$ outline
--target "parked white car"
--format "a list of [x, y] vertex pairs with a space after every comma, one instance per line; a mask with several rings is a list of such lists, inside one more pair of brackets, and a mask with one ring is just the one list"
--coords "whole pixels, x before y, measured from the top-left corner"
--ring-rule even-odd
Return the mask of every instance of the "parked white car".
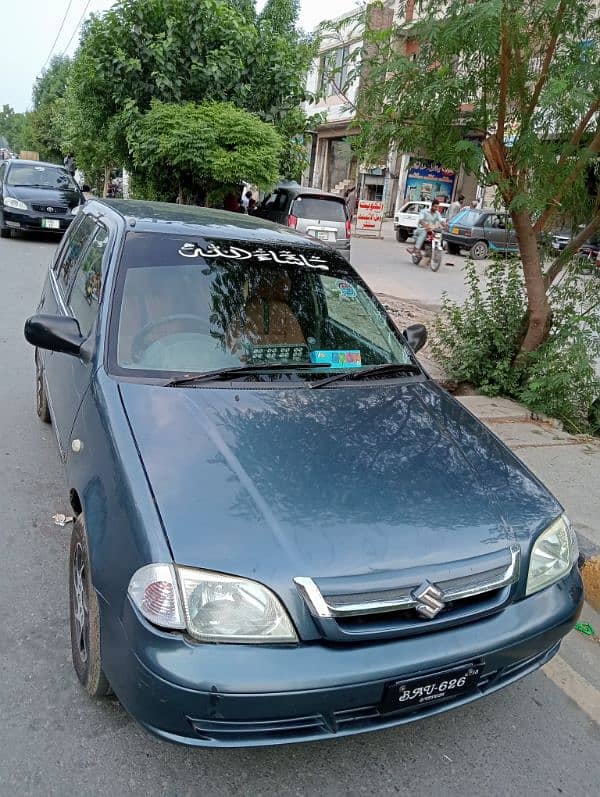
[[[400, 242], [406, 241], [414, 232], [418, 225], [419, 217], [422, 211], [431, 207], [431, 201], [410, 201], [397, 208], [394, 217], [394, 227], [396, 235], [396, 239]], [[440, 203], [440, 212], [444, 217], [449, 206], [447, 203]]]

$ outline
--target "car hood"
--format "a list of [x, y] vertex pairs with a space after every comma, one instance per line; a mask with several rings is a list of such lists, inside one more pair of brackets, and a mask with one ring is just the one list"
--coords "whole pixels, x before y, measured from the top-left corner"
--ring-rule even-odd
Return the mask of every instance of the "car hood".
[[172, 388], [121, 382], [122, 399], [176, 562], [250, 577], [269, 584], [289, 584], [294, 576], [350, 580], [376, 577], [379, 586], [384, 575], [424, 565], [436, 565], [490, 554], [526, 538], [561, 512], [557, 502], [510, 452], [464, 408], [432, 382], [373, 384], [319, 389], [263, 389]]
[[6, 186], [6, 193], [11, 196], [24, 202], [40, 204], [48, 204], [49, 206], [60, 205], [67, 206], [71, 208], [81, 203], [82, 199], [82, 195], [75, 189], [63, 189], [43, 188], [24, 186]]

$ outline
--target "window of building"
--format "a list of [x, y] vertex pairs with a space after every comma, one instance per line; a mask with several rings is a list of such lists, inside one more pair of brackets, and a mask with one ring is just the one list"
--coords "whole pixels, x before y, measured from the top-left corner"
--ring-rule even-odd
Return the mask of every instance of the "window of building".
[[330, 50], [323, 54], [320, 59], [319, 84], [319, 93], [323, 96], [327, 97], [344, 92], [347, 82], [350, 65], [350, 46], [345, 46]]

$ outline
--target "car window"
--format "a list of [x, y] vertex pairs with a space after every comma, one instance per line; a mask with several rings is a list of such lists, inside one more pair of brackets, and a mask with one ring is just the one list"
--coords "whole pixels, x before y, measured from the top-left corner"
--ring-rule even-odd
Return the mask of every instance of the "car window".
[[401, 212], [408, 213], [420, 213], [424, 206], [418, 203], [412, 203], [405, 206]]
[[346, 206], [344, 201], [319, 197], [309, 196], [299, 196], [294, 201], [291, 212], [300, 219], [311, 219], [335, 222], [345, 222], [347, 217], [346, 214]]
[[152, 376], [183, 372], [200, 372], [248, 364], [278, 362], [323, 364], [325, 369], [411, 361], [408, 349], [391, 321], [369, 293], [346, 268], [340, 267], [326, 250], [284, 247], [256, 242], [215, 241], [198, 244], [175, 236], [129, 233], [119, 267], [109, 339], [109, 361], [119, 374], [140, 373]]
[[71, 175], [64, 169], [60, 167], [20, 163], [12, 163], [7, 180], [7, 184], [13, 186], [19, 186], [49, 188], [65, 188], [79, 190]]
[[470, 210], [466, 210], [461, 213], [451, 220], [451, 224], [458, 224], [458, 222], [461, 226], [470, 227], [475, 226], [477, 222], [481, 215], [480, 211]]
[[109, 238], [107, 230], [101, 227], [97, 227], [94, 235], [82, 258], [74, 279], [69, 302], [72, 315], [78, 320], [82, 334], [87, 337], [92, 327], [98, 312], [102, 280], [102, 262]]
[[485, 218], [484, 226], [493, 228], [498, 229], [507, 229], [507, 217], [501, 214], [490, 214]]
[[93, 218], [86, 214], [76, 218], [67, 234], [68, 237], [62, 250], [61, 257], [57, 259], [56, 267], [58, 281], [66, 297], [74, 275], [74, 267], [97, 229], [97, 226]]

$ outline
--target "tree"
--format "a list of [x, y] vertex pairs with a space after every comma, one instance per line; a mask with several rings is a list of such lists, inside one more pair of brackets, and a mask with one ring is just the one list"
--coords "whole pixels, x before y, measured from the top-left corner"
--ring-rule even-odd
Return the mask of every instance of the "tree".
[[211, 202], [219, 201], [229, 190], [235, 190], [244, 181], [251, 181], [263, 188], [269, 188], [277, 180], [281, 142], [273, 126], [261, 121], [258, 117], [228, 103], [209, 102], [198, 105], [193, 103], [171, 104], [154, 101], [149, 111], [138, 118], [129, 128], [128, 141], [136, 169], [153, 181], [158, 193], [169, 190], [170, 180], [174, 182], [180, 202], [193, 201], [201, 194]]
[[58, 55], [53, 57], [48, 66], [36, 80], [32, 91], [33, 111], [30, 115], [32, 142], [33, 148], [38, 151], [43, 159], [60, 162], [65, 151], [68, 147], [64, 139], [65, 122], [64, 124], [65, 92], [71, 68], [71, 61], [69, 57], [64, 55]]
[[[462, 164], [477, 176], [481, 173], [487, 184], [494, 186], [511, 216], [518, 239], [527, 296], [527, 312], [520, 333], [518, 362], [545, 342], [553, 323], [548, 292], [569, 257], [600, 225], [600, 183], [597, 178], [600, 147], [600, 36], [597, 24], [592, 23], [589, 0], [447, 0], [441, 13], [439, 0], [420, 0], [418, 20], [414, 18], [414, 0], [407, 0], [400, 14], [401, 23], [392, 29], [366, 35], [376, 55], [364, 58], [369, 77], [359, 99], [362, 150], [374, 160], [392, 144], [404, 151], [412, 151], [457, 168]], [[586, 222], [585, 228], [560, 256], [546, 268], [542, 236], [564, 213]]]
[[30, 120], [30, 114], [26, 113], [16, 113], [12, 107], [5, 103], [0, 111], [0, 137], [5, 138], [10, 148], [17, 153], [23, 150], [32, 149], [32, 138]]
[[[261, 15], [257, 15], [252, 0], [122, 0], [102, 15], [93, 15], [84, 28], [80, 48], [77, 52], [67, 95], [67, 115], [78, 159], [81, 150], [86, 161], [128, 162], [129, 154], [125, 130], [136, 114], [148, 112], [153, 100], [168, 103], [226, 101], [257, 114], [265, 121], [280, 125], [304, 98], [304, 77], [311, 56], [310, 43], [296, 29], [292, 21], [297, 13], [295, 0], [270, 0]], [[94, 153], [95, 143], [100, 144], [98, 152]]]

